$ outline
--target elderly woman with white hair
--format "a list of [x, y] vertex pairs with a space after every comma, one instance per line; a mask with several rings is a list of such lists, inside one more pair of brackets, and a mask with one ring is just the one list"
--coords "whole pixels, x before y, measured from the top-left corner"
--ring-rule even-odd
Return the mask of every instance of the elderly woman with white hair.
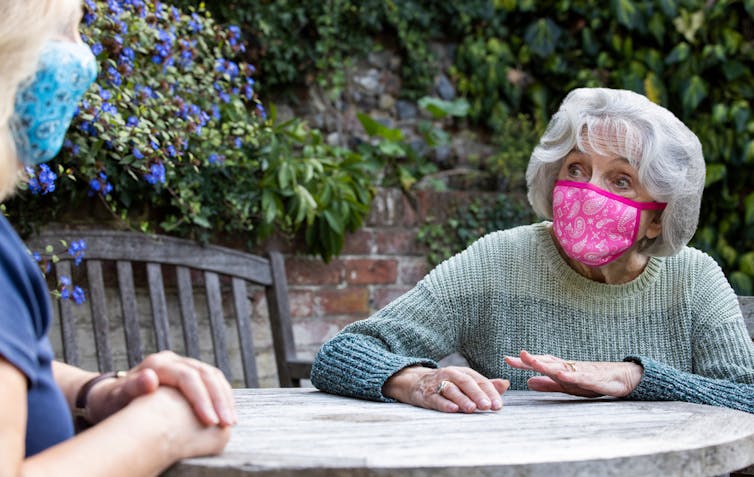
[[[219, 369], [167, 352], [151, 355], [129, 372], [96, 374], [54, 361], [47, 333], [51, 318], [51, 305], [46, 283], [27, 249], [6, 220], [0, 216], [0, 367], [0, 475], [51, 476], [153, 476], [181, 458], [221, 452], [230, 437], [230, 428], [236, 421], [231, 388]], [[95, 57], [81, 39], [77, 30], [82, 13], [80, 0], [0, 0], [0, 201], [13, 193], [23, 165], [31, 166], [53, 158], [58, 153], [77, 104], [98, 73]], [[72, 414], [76, 416], [77, 431], [75, 435]]]
[[[754, 413], [754, 346], [746, 330], [736, 296], [717, 263], [705, 253], [686, 246], [696, 230], [705, 175], [704, 159], [699, 139], [669, 111], [634, 92], [597, 88], [576, 89], [566, 97], [531, 156], [527, 172], [528, 198], [535, 211], [547, 221], [488, 234], [434, 269], [411, 290], [369, 318], [349, 325], [321, 348], [312, 368], [312, 384], [326, 392], [381, 401], [399, 401], [447, 412], [501, 409], [501, 394], [509, 388], [562, 392], [584, 396], [608, 395], [630, 399], [678, 400], [730, 407]], [[470, 367], [437, 367], [439, 359], [456, 351], [465, 357]]]

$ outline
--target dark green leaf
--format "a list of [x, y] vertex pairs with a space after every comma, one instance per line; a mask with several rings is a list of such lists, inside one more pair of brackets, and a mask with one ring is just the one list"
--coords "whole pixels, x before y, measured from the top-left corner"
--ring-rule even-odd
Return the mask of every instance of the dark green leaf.
[[527, 28], [524, 36], [527, 44], [533, 53], [541, 57], [546, 57], [550, 55], [554, 52], [562, 33], [561, 28], [549, 18], [542, 18], [533, 22]]

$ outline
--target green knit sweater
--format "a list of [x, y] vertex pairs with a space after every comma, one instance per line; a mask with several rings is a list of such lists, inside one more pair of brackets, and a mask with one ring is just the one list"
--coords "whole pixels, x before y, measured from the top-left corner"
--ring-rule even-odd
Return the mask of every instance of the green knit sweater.
[[390, 401], [380, 390], [390, 376], [409, 365], [437, 366], [437, 360], [456, 351], [463, 355], [472, 367], [485, 376], [511, 379], [511, 389], [527, 389], [526, 381], [534, 373], [508, 367], [503, 360], [505, 355], [516, 356], [522, 348], [534, 354], [550, 354], [569, 360], [618, 361], [631, 358], [644, 366], [644, 377], [629, 398], [682, 400], [726, 406], [754, 412], [754, 347], [746, 329], [736, 297], [718, 265], [707, 254], [688, 247], [673, 257], [651, 258], [641, 275], [627, 284], [611, 285], [588, 280], [570, 268], [560, 255], [548, 231], [549, 223], [545, 222], [492, 233], [476, 241], [468, 249], [439, 265], [412, 289], [369, 318], [349, 325], [322, 347], [314, 362], [311, 380], [316, 387], [327, 392], [368, 399]]

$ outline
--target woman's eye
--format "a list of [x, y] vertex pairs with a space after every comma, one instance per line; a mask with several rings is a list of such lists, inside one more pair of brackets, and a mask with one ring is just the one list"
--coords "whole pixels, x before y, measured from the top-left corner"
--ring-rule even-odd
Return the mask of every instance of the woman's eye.
[[577, 165], [573, 164], [568, 166], [568, 175], [571, 177], [580, 177], [582, 174], [581, 168]]
[[631, 186], [631, 182], [628, 178], [622, 177], [617, 179], [616, 178], [615, 185], [619, 188], [625, 189], [630, 187]]

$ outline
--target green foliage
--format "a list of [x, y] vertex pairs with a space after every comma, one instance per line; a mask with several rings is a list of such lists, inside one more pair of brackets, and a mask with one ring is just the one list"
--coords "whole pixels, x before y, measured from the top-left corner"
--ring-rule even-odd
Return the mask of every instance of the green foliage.
[[[488, 0], [471, 0], [463, 2], [426, 2], [419, 0], [330, 0], [318, 2], [299, 2], [288, 0], [230, 0], [221, 2], [207, 2], [207, 7], [222, 21], [240, 24], [251, 40], [249, 56], [259, 67], [265, 79], [264, 91], [279, 91], [284, 88], [316, 81], [337, 88], [338, 77], [332, 74], [340, 72], [350, 58], [359, 58], [378, 47], [378, 41], [400, 50], [404, 57], [401, 74], [404, 80], [402, 94], [410, 98], [418, 98], [427, 94], [437, 69], [429, 43], [431, 39], [443, 37], [459, 37], [471, 27], [471, 23], [480, 18], [492, 18], [495, 12]], [[176, 5], [195, 6], [205, 2], [199, 0], [175, 0]]]
[[[489, 129], [503, 152], [479, 167], [508, 174], [522, 169], [514, 152], [518, 137], [510, 121], [523, 113], [538, 129], [546, 122], [566, 93], [575, 87], [602, 86], [635, 90], [670, 109], [700, 136], [708, 165], [707, 186], [699, 231], [693, 243], [714, 255], [730, 276], [737, 271], [752, 279], [741, 260], [754, 249], [753, 204], [749, 198], [754, 191], [750, 171], [754, 157], [754, 119], [751, 108], [754, 85], [754, 5], [750, 0], [705, 1], [701, 0], [613, 0], [598, 4], [584, 0], [475, 0], [464, 2], [430, 2], [385, 0], [308, 2], [235, 0], [212, 3], [224, 18], [241, 21], [256, 43], [251, 51], [266, 75], [266, 85], [275, 88], [293, 83], [301, 84], [342, 69], [343, 60], [373, 50], [376, 42], [403, 52], [404, 94], [415, 99], [427, 94], [436, 68], [429, 44], [436, 39], [459, 42], [451, 73], [458, 90], [469, 103], [468, 119]], [[753, 293], [748, 281], [734, 280], [738, 293]], [[413, 174], [402, 174], [405, 184], [419, 179]], [[521, 182], [514, 177], [506, 185]]]
[[493, 156], [470, 161], [491, 177], [497, 179], [497, 189], [503, 191], [521, 191], [526, 189], [525, 173], [531, 153], [538, 142], [540, 137], [544, 131], [544, 125], [537, 125], [522, 113], [514, 116], [505, 117], [500, 125], [496, 125], [497, 134], [492, 139], [496, 147]]
[[55, 187], [49, 188], [49, 170], [29, 171], [37, 183], [44, 172], [46, 193], [37, 196], [39, 187], [18, 195], [6, 208], [11, 219], [24, 232], [52, 220], [65, 221], [99, 203], [117, 220], [134, 229], [159, 231], [201, 240], [243, 236], [251, 248], [276, 231], [289, 234], [304, 233], [308, 252], [319, 254], [327, 260], [342, 249], [344, 234], [359, 227], [368, 210], [372, 197], [371, 181], [374, 175], [361, 156], [324, 145], [319, 132], [299, 123], [273, 124], [255, 94], [254, 66], [236, 59], [245, 52], [238, 27], [220, 27], [204, 10], [186, 13], [158, 2], [98, 2], [88, 2], [81, 31], [97, 55], [100, 68], [98, 80], [87, 93], [67, 136], [66, 144], [53, 165], [60, 179]]
[[[318, 254], [327, 262], [342, 249], [345, 233], [357, 231], [369, 211], [373, 195], [372, 181], [375, 171], [361, 155], [343, 148], [329, 146], [323, 141], [319, 131], [308, 128], [306, 124], [297, 119], [276, 126], [276, 134], [263, 151], [268, 159], [264, 166], [270, 173], [266, 173], [256, 188], [261, 194], [261, 209], [265, 212], [260, 225], [264, 230], [264, 236], [277, 225], [292, 233], [303, 228], [307, 252]], [[286, 218], [281, 224], [280, 217]]]
[[450, 220], [442, 221], [429, 220], [419, 229], [418, 240], [428, 248], [427, 258], [432, 265], [436, 265], [456, 253], [460, 252], [478, 238], [493, 231], [506, 229], [516, 226], [531, 223], [534, 217], [527, 202], [522, 197], [512, 194], [497, 194], [492, 196], [474, 200], [465, 204], [454, 204], [449, 213]]
[[[388, 127], [365, 114], [359, 112], [357, 116], [365, 131], [373, 140], [369, 143], [361, 144], [358, 148], [359, 153], [367, 160], [382, 169], [383, 180], [382, 186], [399, 186], [407, 191], [420, 180], [436, 172], [438, 168], [429, 158], [436, 148], [450, 144], [450, 136], [443, 128], [442, 120], [450, 117], [464, 118], [468, 110], [468, 103], [463, 99], [447, 101], [432, 97], [424, 97], [417, 101], [419, 105], [433, 116], [436, 121], [420, 120], [417, 126], [423, 148], [419, 148], [405, 137], [402, 130]], [[445, 187], [443, 183], [429, 180], [436, 190]]]

